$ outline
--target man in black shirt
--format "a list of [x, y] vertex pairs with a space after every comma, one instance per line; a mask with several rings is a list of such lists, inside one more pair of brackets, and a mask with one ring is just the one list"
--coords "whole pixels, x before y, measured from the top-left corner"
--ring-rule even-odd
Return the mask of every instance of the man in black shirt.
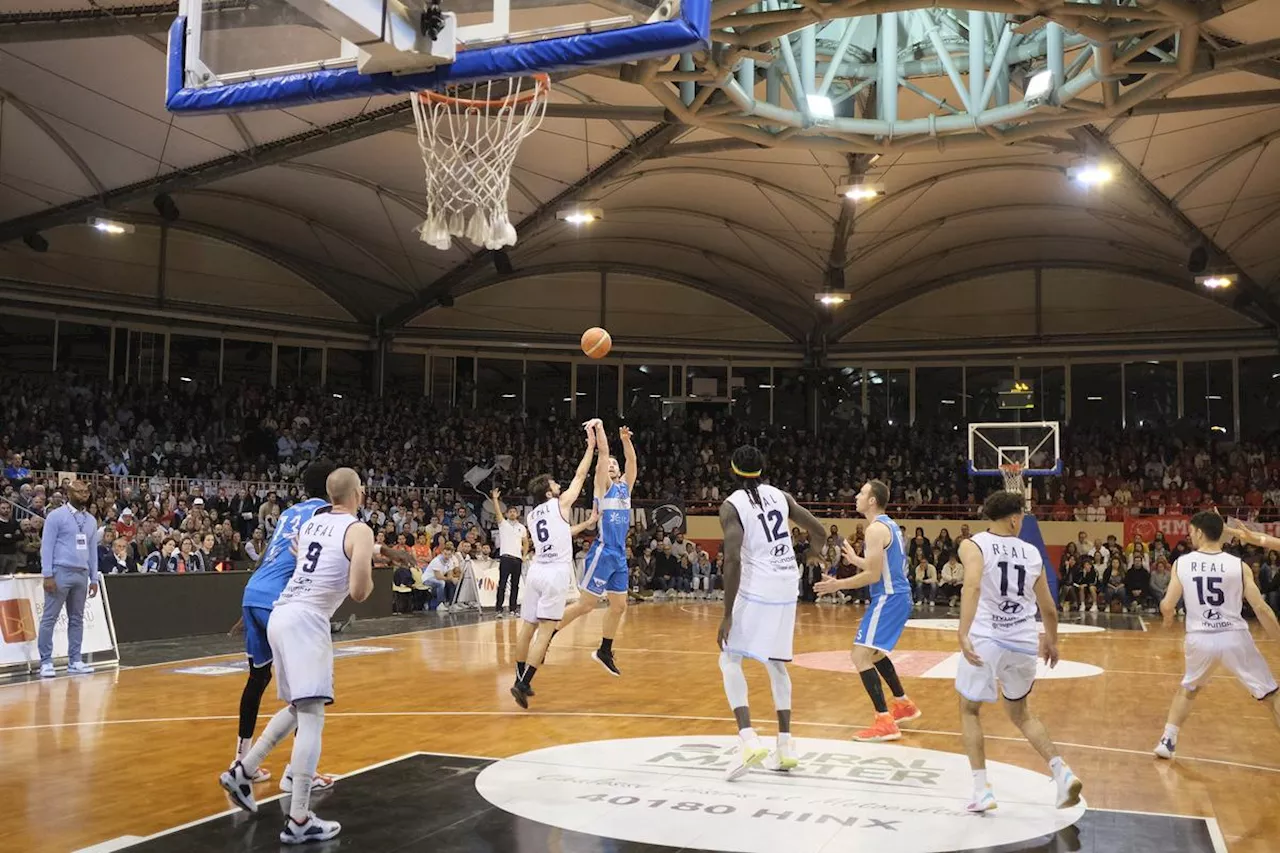
[[0, 497], [0, 574], [13, 574], [19, 569], [19, 558], [17, 549], [23, 538], [18, 521], [13, 516], [13, 506], [6, 500]]

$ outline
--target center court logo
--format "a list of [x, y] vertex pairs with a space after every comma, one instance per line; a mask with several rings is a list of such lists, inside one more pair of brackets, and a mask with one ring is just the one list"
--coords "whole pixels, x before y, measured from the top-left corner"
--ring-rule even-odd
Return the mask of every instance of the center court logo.
[[494, 806], [532, 821], [607, 838], [686, 849], [740, 853], [815, 853], [819, 851], [868, 849], [879, 841], [898, 853], [945, 853], [1011, 844], [1051, 834], [1078, 821], [1085, 809], [1054, 810], [1054, 784], [1047, 776], [1008, 765], [989, 762], [988, 773], [1002, 806], [993, 816], [975, 817], [964, 810], [971, 792], [971, 775], [964, 755], [892, 745], [798, 739], [801, 767], [789, 774], [755, 771], [735, 784], [722, 781], [738, 738], [701, 736], [618, 740], [561, 745], [516, 756], [491, 765], [476, 778], [477, 791]]

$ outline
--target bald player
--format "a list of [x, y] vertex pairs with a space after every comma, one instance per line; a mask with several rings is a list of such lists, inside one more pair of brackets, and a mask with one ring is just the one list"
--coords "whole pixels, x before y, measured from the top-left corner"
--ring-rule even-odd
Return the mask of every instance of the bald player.
[[[277, 672], [278, 696], [288, 704], [273, 717], [248, 753], [218, 779], [234, 805], [252, 813], [258, 811], [251, 782], [271, 750], [296, 727], [296, 734], [290, 763], [294, 781], [286, 824], [280, 835], [281, 843], [294, 844], [332, 839], [342, 830], [339, 822], [322, 820], [309, 810], [312, 784], [320, 755], [325, 706], [333, 702], [333, 654], [329, 620], [348, 596], [360, 603], [373, 592], [372, 559], [383, 550], [375, 543], [371, 528], [359, 521], [356, 514], [364, 499], [364, 489], [354, 469], [338, 468], [327, 477], [326, 488], [331, 506], [303, 523], [297, 535], [297, 564], [289, 582], [275, 603], [266, 631]], [[393, 560], [403, 561], [403, 552], [386, 551]]]

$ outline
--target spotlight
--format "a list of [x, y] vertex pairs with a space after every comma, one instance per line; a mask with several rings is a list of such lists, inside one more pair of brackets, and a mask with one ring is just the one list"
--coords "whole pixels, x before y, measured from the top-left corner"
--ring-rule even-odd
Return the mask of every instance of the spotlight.
[[1084, 163], [1070, 169], [1068, 173], [1072, 180], [1084, 187], [1089, 188], [1104, 185], [1114, 179], [1114, 172], [1109, 165], [1102, 163]]
[[810, 94], [805, 97], [809, 115], [819, 124], [832, 121], [835, 117], [834, 106], [830, 98], [825, 96], [814, 94]]
[[836, 306], [841, 305], [848, 301], [850, 297], [849, 293], [845, 291], [832, 291], [832, 292], [815, 293], [815, 300], [825, 306]]
[[597, 221], [602, 218], [602, 210], [593, 208], [571, 208], [557, 212], [557, 218], [573, 225], [586, 225]]
[[88, 224], [99, 232], [115, 236], [131, 233], [135, 233], [135, 226], [130, 223], [113, 220], [97, 217], [92, 217], [88, 219]]
[[1053, 84], [1052, 71], [1045, 69], [1032, 75], [1028, 80], [1024, 92], [1024, 101], [1032, 106], [1039, 106], [1049, 101], [1053, 93]]
[[1232, 273], [1227, 274], [1219, 273], [1199, 276], [1195, 279], [1196, 283], [1210, 290], [1218, 290], [1230, 287], [1236, 283], [1239, 275]]
[[849, 176], [842, 184], [837, 187], [837, 193], [856, 203], [864, 203], [874, 201], [886, 196], [886, 190], [883, 184], [867, 182], [856, 176]]

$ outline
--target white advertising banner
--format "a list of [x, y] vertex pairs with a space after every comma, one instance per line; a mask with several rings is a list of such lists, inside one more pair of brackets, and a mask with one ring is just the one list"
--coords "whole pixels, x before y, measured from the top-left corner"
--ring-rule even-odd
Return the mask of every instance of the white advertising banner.
[[[17, 575], [0, 577], [0, 667], [39, 661], [37, 643], [39, 627], [44, 611], [44, 593], [41, 575]], [[99, 582], [100, 595], [86, 599], [82, 652], [90, 653], [114, 650], [113, 633], [108, 616], [109, 610], [106, 600], [106, 584]], [[67, 616], [64, 608], [55, 625], [53, 640], [54, 659], [67, 657]]]

